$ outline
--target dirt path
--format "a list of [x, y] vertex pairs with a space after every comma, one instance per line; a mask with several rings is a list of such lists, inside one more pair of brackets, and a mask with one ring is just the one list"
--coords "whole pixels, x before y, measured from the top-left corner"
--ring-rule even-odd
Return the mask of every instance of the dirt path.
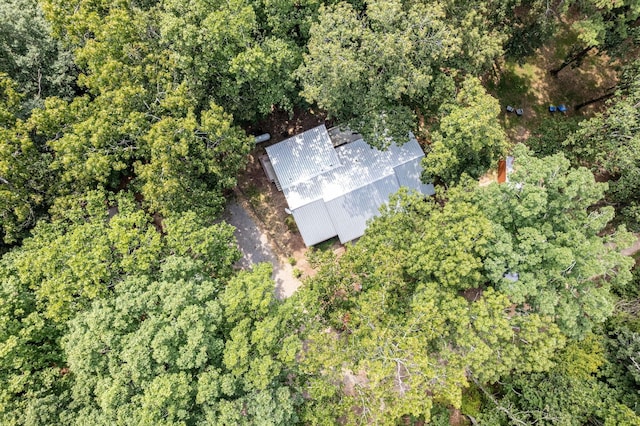
[[226, 222], [236, 227], [235, 234], [238, 244], [243, 256], [241, 260], [238, 261], [237, 266], [242, 269], [248, 269], [258, 263], [265, 262], [273, 264], [273, 277], [276, 284], [275, 292], [277, 298], [282, 299], [291, 296], [302, 283], [293, 276], [293, 267], [278, 257], [271, 245], [267, 236], [259, 227], [242, 205], [236, 201], [230, 201], [223, 215]]

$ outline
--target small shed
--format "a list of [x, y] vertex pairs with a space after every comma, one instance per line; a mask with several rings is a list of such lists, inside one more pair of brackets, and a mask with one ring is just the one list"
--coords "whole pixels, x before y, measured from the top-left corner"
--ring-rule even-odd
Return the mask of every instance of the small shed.
[[401, 145], [392, 144], [387, 150], [381, 151], [370, 146], [362, 138], [335, 147], [326, 126], [322, 125], [266, 148], [267, 153], [277, 179], [277, 184], [281, 187], [305, 244], [310, 246], [336, 236], [344, 243], [363, 235], [368, 220], [378, 214], [379, 207], [388, 201], [389, 196], [403, 186], [431, 196], [434, 192], [434, 185], [421, 183], [422, 170], [421, 163], [424, 153], [413, 135], [409, 135], [407, 142]]
[[508, 177], [513, 171], [514, 156], [507, 156], [507, 158], [503, 160], [499, 160], [498, 167], [498, 175], [497, 182], [500, 183], [508, 182]]

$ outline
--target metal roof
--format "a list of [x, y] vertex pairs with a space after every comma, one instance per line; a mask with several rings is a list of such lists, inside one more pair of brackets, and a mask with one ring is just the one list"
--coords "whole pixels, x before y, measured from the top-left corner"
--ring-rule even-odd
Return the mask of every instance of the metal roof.
[[341, 165], [325, 126], [322, 125], [266, 148], [268, 154], [279, 181], [283, 189], [308, 180], [320, 174], [324, 173]]
[[380, 206], [388, 201], [390, 195], [399, 189], [395, 175], [390, 175], [357, 189], [332, 200], [326, 202], [326, 207], [331, 217], [341, 243], [350, 241], [363, 235], [368, 221], [379, 213]]
[[392, 143], [385, 152], [372, 147], [361, 139], [334, 148], [325, 126], [320, 126], [267, 148], [267, 152], [306, 245], [315, 244], [337, 234], [342, 242], [349, 241], [362, 235], [366, 226], [366, 221], [376, 215], [380, 206], [387, 201], [390, 194], [397, 191], [400, 186], [406, 186], [429, 195], [433, 194], [433, 185], [423, 185], [420, 180], [422, 171], [420, 163], [425, 154], [412, 134], [409, 141], [400, 146]]
[[423, 169], [421, 163], [423, 158], [417, 158], [408, 162], [395, 167], [394, 166], [394, 171], [400, 186], [408, 187], [408, 188], [419, 191], [426, 195], [432, 195], [436, 193], [433, 184], [424, 184], [421, 180]]
[[333, 237], [338, 234], [334, 226], [331, 218], [323, 200], [318, 200], [296, 209], [292, 212], [298, 228], [306, 245], [310, 246], [326, 240]]
[[[383, 177], [394, 174], [394, 168], [411, 161], [421, 159], [425, 155], [416, 140], [412, 139], [400, 147], [393, 144], [384, 152], [370, 146], [362, 139], [341, 146], [335, 149], [340, 166], [316, 175], [304, 180], [300, 180], [295, 184], [282, 187], [290, 209], [294, 209], [320, 199], [327, 201], [341, 196], [347, 193], [376, 181]], [[416, 174], [419, 183], [420, 174]], [[404, 181], [408, 181], [411, 177], [407, 177]], [[407, 185], [401, 181], [400, 185]], [[416, 185], [411, 185], [416, 190]], [[280, 177], [276, 168], [276, 174]]]

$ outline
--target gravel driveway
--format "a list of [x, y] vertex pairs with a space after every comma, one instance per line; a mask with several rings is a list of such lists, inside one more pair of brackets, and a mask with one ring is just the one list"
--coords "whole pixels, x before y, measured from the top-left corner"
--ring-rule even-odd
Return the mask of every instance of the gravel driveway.
[[242, 269], [248, 269], [258, 263], [265, 262], [273, 264], [273, 278], [276, 283], [275, 292], [276, 296], [281, 299], [291, 296], [302, 283], [293, 276], [293, 267], [288, 263], [279, 258], [275, 252], [271, 247], [268, 237], [258, 226], [242, 205], [236, 201], [229, 201], [223, 216], [226, 222], [234, 226], [236, 229], [234, 233], [243, 256], [236, 265]]

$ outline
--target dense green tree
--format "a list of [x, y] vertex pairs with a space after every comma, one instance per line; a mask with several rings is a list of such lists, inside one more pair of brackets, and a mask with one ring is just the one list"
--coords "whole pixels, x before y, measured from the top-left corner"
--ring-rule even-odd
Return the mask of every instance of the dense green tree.
[[471, 78], [466, 80], [457, 96], [455, 103], [446, 103], [442, 105], [440, 112], [442, 116], [437, 130], [433, 132], [424, 163], [426, 173], [432, 178], [437, 178], [446, 183], [452, 183], [458, 181], [464, 172], [472, 177], [477, 178], [483, 174], [502, 157], [506, 154], [507, 146], [506, 136], [498, 120], [501, 108], [497, 100], [488, 94], [477, 79]]
[[553, 155], [562, 152], [567, 158], [572, 159], [572, 154], [567, 151], [563, 144], [567, 137], [577, 131], [579, 127], [579, 123], [585, 118], [577, 116], [570, 117], [562, 115], [563, 116], [554, 116], [544, 119], [538, 127], [532, 131], [531, 135], [525, 142], [535, 155], [541, 157]]
[[463, 390], [471, 385], [485, 389], [511, 375], [540, 374], [542, 378], [553, 365], [554, 352], [563, 347], [566, 337], [584, 336], [612, 314], [614, 298], [610, 288], [623, 288], [629, 282], [632, 260], [618, 253], [630, 240], [624, 229], [609, 237], [599, 235], [613, 215], [611, 208], [596, 209], [592, 206], [602, 199], [606, 184], [597, 185], [587, 169], [570, 169], [569, 162], [560, 155], [536, 160], [523, 146], [515, 149], [516, 169], [507, 184], [480, 187], [472, 180], [428, 200], [419, 195], [395, 197], [368, 228], [364, 236], [337, 261], [329, 255], [316, 255], [321, 270], [302, 290], [301, 297], [313, 322], [306, 337], [308, 344], [302, 363], [312, 401], [305, 406], [305, 420], [314, 423], [335, 415], [347, 417], [349, 422], [393, 424], [408, 415], [428, 420], [433, 403], [461, 408]]
[[640, 322], [638, 318], [638, 298], [627, 295], [626, 299], [618, 300], [615, 314], [609, 319], [601, 332], [601, 337], [605, 351], [606, 361], [601, 369], [600, 379], [608, 385], [614, 398], [620, 403], [632, 409], [636, 414], [640, 414], [640, 372], [639, 363], [640, 355]]
[[462, 391], [473, 380], [492, 382], [513, 371], [544, 371], [554, 350], [563, 344], [563, 337], [548, 316], [515, 310], [507, 295], [485, 286], [483, 263], [493, 234], [491, 224], [471, 201], [469, 191], [451, 189], [444, 207], [435, 200], [426, 200], [416, 195], [392, 200], [382, 216], [371, 223], [366, 234], [339, 259], [324, 259], [319, 274], [308, 282], [301, 295], [307, 302], [306, 308], [313, 321], [302, 363], [311, 400], [305, 407], [305, 421], [321, 423], [323, 419], [345, 416], [352, 423], [394, 424], [407, 414], [428, 420], [433, 402], [460, 407]]
[[[136, 7], [128, 8], [118, 3], [103, 7], [83, 2], [73, 9], [67, 2], [45, 1], [46, 9], [57, 33], [75, 48], [76, 61], [82, 72], [78, 82], [89, 94], [67, 102], [48, 98], [43, 114], [51, 121], [63, 123], [62, 130], [48, 143], [56, 155], [53, 167], [61, 172], [66, 189], [82, 192], [99, 185], [115, 190], [124, 178], [131, 176], [133, 163], [138, 159], [149, 163], [150, 150], [143, 142], [143, 137], [154, 123], [167, 114], [182, 117], [188, 110], [189, 97], [174, 81], [171, 68], [175, 66], [160, 46], [152, 15]], [[162, 105], [165, 98], [176, 93], [183, 95], [184, 99]]]
[[[592, 174], [585, 168], [571, 169], [569, 161], [561, 155], [536, 159], [521, 145], [513, 152], [516, 158], [515, 171], [509, 178], [510, 182], [503, 185], [491, 185], [478, 191], [477, 201], [493, 225], [494, 237], [484, 265], [487, 276], [495, 287], [501, 290], [522, 310], [532, 309], [544, 315], [552, 315], [565, 334], [572, 336], [581, 335], [603, 321], [613, 312], [611, 288], [627, 286], [631, 278], [629, 271], [633, 261], [619, 253], [619, 249], [631, 244], [630, 234], [621, 229], [611, 235], [601, 236], [603, 230], [614, 215], [612, 207], [593, 208], [603, 197], [607, 185], [596, 183]], [[619, 246], [613, 250], [611, 241]]]
[[[221, 211], [224, 204], [223, 191], [235, 186], [237, 173], [242, 169], [251, 145], [251, 140], [247, 138], [242, 130], [233, 125], [231, 117], [215, 104], [211, 104], [209, 109], [203, 111], [198, 120], [192, 108], [182, 117], [167, 116], [152, 125], [149, 131], [144, 137], [144, 149], [149, 151], [151, 158], [138, 160], [134, 166], [136, 181], [148, 207], [152, 210], [167, 214], [190, 208], [196, 210], [201, 214], [210, 216]], [[167, 104], [174, 99], [171, 95], [166, 98]]]
[[460, 42], [443, 20], [444, 12], [438, 5], [410, 4], [395, 0], [366, 1], [366, 13], [360, 13], [351, 5], [343, 2], [332, 6], [321, 8], [319, 22], [313, 25], [304, 64], [298, 71], [303, 87], [303, 95], [308, 101], [316, 103], [339, 121], [362, 133], [371, 145], [383, 146], [389, 143], [388, 138], [404, 141], [408, 131], [415, 128], [414, 108], [429, 103], [429, 89], [433, 80], [440, 72], [438, 67], [446, 59], [459, 52]]
[[[112, 300], [114, 289], [129, 277], [147, 281], [158, 275], [167, 258], [176, 255], [196, 262], [201, 276], [221, 288], [233, 273], [233, 264], [240, 256], [234, 244], [233, 229], [224, 223], [205, 227], [193, 212], [166, 219], [163, 237], [155, 228], [147, 214], [137, 207], [132, 195], [122, 194], [112, 199], [98, 191], [81, 198], [67, 197], [58, 199], [51, 210], [52, 222], [40, 222], [33, 230], [33, 237], [25, 239], [21, 246], [4, 255], [0, 263], [0, 277], [2, 301], [0, 305], [0, 400], [0, 417], [14, 424], [53, 424], [62, 422], [52, 420], [67, 403], [69, 382], [66, 358], [58, 343], [66, 330], [66, 321], [88, 308], [94, 300]], [[31, 421], [29, 416], [38, 416], [42, 419]]]
[[75, 89], [76, 72], [71, 53], [57, 40], [52, 37], [50, 27], [37, 0], [1, 0], [0, 5], [0, 15], [1, 19], [0, 28], [0, 73], [6, 73], [17, 83], [20, 91], [24, 93], [23, 103], [20, 110], [20, 118], [24, 118], [33, 107], [40, 106], [45, 98], [52, 95], [68, 98], [74, 95]]
[[298, 101], [298, 86], [295, 80], [294, 72], [302, 61], [301, 49], [288, 40], [274, 37], [268, 37], [261, 43], [246, 49], [241, 52], [230, 61], [229, 70], [232, 75], [228, 89], [229, 93], [219, 102], [225, 102], [229, 109], [241, 119], [247, 120], [265, 117], [278, 108], [291, 112]]
[[281, 40], [289, 40], [301, 47], [305, 47], [309, 39], [310, 29], [312, 24], [316, 19], [320, 5], [327, 3], [319, 0], [263, 0], [253, 3], [261, 27], [274, 37]]
[[75, 115], [75, 122], [68, 124], [62, 136], [48, 142], [56, 155], [52, 167], [60, 172], [67, 188], [83, 191], [97, 184], [114, 189], [120, 186], [125, 178], [133, 174], [137, 186], [151, 209], [161, 212], [178, 211], [191, 207], [185, 200], [186, 196], [196, 209], [220, 210], [222, 191], [235, 185], [236, 174], [244, 164], [250, 145], [242, 131], [231, 124], [231, 117], [214, 104], [197, 116], [189, 96], [180, 87], [166, 95], [154, 112], [163, 118], [144, 112], [146, 94], [144, 88], [119, 88], [90, 101], [88, 97], [76, 98], [71, 104], [49, 101], [43, 114], [55, 119], [59, 117], [64, 120], [70, 115]]
[[33, 202], [38, 202], [28, 190], [26, 183], [33, 175], [32, 165], [37, 164], [33, 159], [39, 155], [23, 136], [22, 138], [15, 126], [20, 123], [16, 116], [22, 96], [18, 91], [15, 82], [4, 74], [0, 74], [0, 228], [3, 242], [8, 243], [14, 242], [22, 229], [27, 228], [36, 220], [33, 211]]
[[463, 48], [467, 58], [474, 58], [469, 64], [463, 58], [454, 58], [455, 64], [477, 76], [490, 69], [496, 59], [504, 53], [510, 59], [522, 60], [544, 44], [553, 35], [558, 17], [564, 15], [566, 2], [550, 2], [543, 0], [444, 0], [443, 3], [447, 12], [447, 21], [455, 22], [456, 28], [464, 29], [460, 32], [463, 42]]
[[377, 146], [385, 146], [390, 138], [405, 140], [407, 130], [417, 130], [415, 115], [434, 112], [444, 102], [451, 103], [453, 79], [461, 75], [476, 76], [492, 68], [495, 60], [503, 54], [503, 44], [509, 39], [511, 24], [515, 19], [513, 9], [520, 2], [462, 1], [450, 0], [438, 3], [423, 4], [418, 2], [394, 0], [340, 3], [321, 8], [319, 22], [313, 25], [304, 64], [298, 71], [303, 87], [302, 95], [309, 101], [316, 103], [339, 121], [361, 132], [367, 141]]
[[106, 209], [108, 201], [104, 193], [95, 192], [79, 200], [74, 197], [59, 199], [52, 209], [55, 217], [52, 223], [41, 221], [33, 232], [33, 237], [26, 239], [21, 247], [6, 255], [6, 264], [26, 287], [34, 291], [40, 307], [49, 319], [62, 323], [88, 304], [90, 300], [103, 295], [127, 272], [145, 270], [150, 271], [161, 248], [160, 237], [144, 213], [136, 209], [132, 201], [125, 197], [120, 197], [117, 208], [122, 212], [110, 220]]
[[494, 424], [515, 424], [582, 425], [592, 422], [608, 425], [640, 425], [640, 417], [627, 407], [614, 399], [615, 392], [598, 378], [605, 360], [602, 342], [595, 335], [590, 335], [585, 340], [571, 343], [553, 358], [556, 364], [549, 372], [517, 375], [506, 379], [500, 386], [501, 398], [496, 398], [487, 389], [483, 389], [488, 397], [486, 403], [486, 412], [481, 413], [478, 420]]
[[83, 192], [99, 185], [115, 189], [126, 174], [130, 165], [139, 154], [139, 134], [144, 132], [149, 126], [143, 113], [135, 108], [142, 105], [140, 89], [124, 88], [92, 99], [88, 96], [75, 98], [70, 104], [56, 99], [48, 99], [44, 113], [52, 120], [60, 120], [64, 126], [64, 132], [49, 142], [49, 146], [55, 153], [55, 160], [52, 164], [53, 169], [60, 172], [64, 185], [64, 189]]
[[473, 0], [469, 1], [459, 0], [446, 0], [442, 2], [446, 15], [446, 22], [451, 26], [451, 30], [460, 41], [460, 52], [448, 60], [446, 65], [463, 71], [474, 76], [478, 76], [491, 69], [495, 60], [503, 54], [503, 46], [509, 37], [514, 18], [514, 8], [521, 2], [517, 0]]
[[73, 320], [63, 343], [68, 359], [70, 373], [74, 379], [72, 408], [77, 411], [69, 421], [78, 424], [92, 423], [101, 424], [241, 424], [288, 425], [295, 421], [294, 404], [290, 390], [284, 383], [285, 373], [282, 369], [282, 359], [292, 361], [290, 354], [296, 354], [282, 344], [287, 330], [278, 328], [278, 320], [270, 314], [277, 311], [270, 266], [263, 265], [230, 281], [225, 290], [202, 274], [203, 261], [171, 256], [164, 263], [157, 281], [132, 276], [115, 286], [115, 297], [95, 302], [90, 309]]
[[577, 41], [568, 51], [562, 63], [556, 68], [550, 71], [555, 77], [563, 69], [568, 66], [579, 66], [585, 57], [592, 51], [597, 48], [599, 52], [605, 52], [612, 56], [625, 58], [628, 46], [634, 44], [638, 35], [636, 21], [640, 16], [640, 9], [635, 0], [615, 0], [611, 1], [590, 0], [586, 1], [573, 1], [564, 3], [566, 8], [573, 4], [577, 10], [577, 17], [570, 26], [577, 34]]
[[[59, 170], [65, 183], [64, 188], [82, 192], [99, 184], [110, 190], [125, 187], [131, 178], [151, 210], [164, 213], [192, 209], [212, 216], [221, 206], [221, 193], [234, 185], [237, 172], [242, 168], [250, 146], [242, 131], [231, 124], [232, 118], [213, 102], [203, 103], [193, 79], [201, 79], [193, 73], [180, 74], [176, 71], [186, 67], [215, 73], [220, 70], [214, 59], [189, 51], [187, 56], [193, 60], [211, 62], [206, 66], [202, 63], [185, 65], [172, 49], [181, 47], [177, 39], [189, 46], [195, 42], [191, 37], [207, 45], [191, 46], [199, 51], [218, 54], [211, 46], [230, 50], [231, 45], [223, 41], [228, 37], [218, 32], [231, 28], [229, 34], [241, 40], [243, 36], [236, 27], [220, 27], [216, 22], [227, 22], [223, 10], [211, 11], [210, 24], [203, 23], [203, 31], [218, 31], [212, 39], [198, 36], [200, 21], [187, 25], [189, 20], [212, 6], [203, 4], [188, 13], [178, 4], [166, 4], [164, 13], [156, 9], [146, 10], [135, 5], [115, 3], [106, 7], [84, 4], [65, 17], [58, 16], [66, 6], [53, 0], [47, 3], [58, 28], [75, 47], [77, 62], [83, 73], [78, 82], [91, 93], [67, 103], [53, 98], [47, 101], [45, 110], [42, 114], [65, 123], [64, 130], [48, 143], [55, 154], [54, 169]], [[167, 21], [171, 9], [176, 7], [174, 19]], [[239, 60], [237, 66], [241, 68], [250, 66]]]
[[0, 74], [0, 239], [7, 244], [16, 243], [35, 225], [36, 221], [46, 213], [46, 209], [52, 202], [58, 187], [56, 173], [49, 171], [53, 157], [44, 142], [47, 137], [54, 137], [59, 127], [42, 119], [39, 110], [34, 110], [34, 114], [25, 120], [18, 118], [24, 94], [19, 91], [16, 83], [4, 74]]
[[3, 260], [0, 266], [0, 423], [4, 425], [45, 425], [58, 423], [58, 413], [69, 403], [69, 380], [64, 369], [64, 358], [57, 343], [63, 332], [65, 326], [43, 318], [36, 295], [7, 265], [7, 261]]
[[[300, 47], [280, 31], [276, 37], [269, 37], [274, 18], [267, 19], [271, 25], [259, 21], [256, 9], [261, 12], [261, 2], [252, 3], [247, 1], [217, 2], [195, 0], [188, 2], [174, 1], [164, 2], [159, 15], [161, 42], [171, 53], [183, 77], [203, 106], [212, 98], [239, 119], [250, 120], [266, 115], [276, 107], [291, 110], [296, 97], [297, 87], [293, 79], [293, 72], [301, 62]], [[279, 16], [279, 26], [294, 24]], [[268, 14], [272, 6], [267, 5], [265, 9]], [[261, 31], [265, 36], [257, 37]]]
[[596, 172], [607, 176], [609, 181], [609, 189], [607, 197], [623, 215], [626, 221], [635, 230], [640, 222], [640, 211], [637, 194], [640, 189], [640, 155], [638, 151], [640, 144], [640, 113], [637, 106], [640, 101], [640, 62], [635, 62], [626, 68], [622, 75], [616, 95], [608, 104], [606, 111], [582, 122], [578, 131], [568, 137], [564, 143], [564, 148], [574, 163], [581, 164], [589, 167]]

